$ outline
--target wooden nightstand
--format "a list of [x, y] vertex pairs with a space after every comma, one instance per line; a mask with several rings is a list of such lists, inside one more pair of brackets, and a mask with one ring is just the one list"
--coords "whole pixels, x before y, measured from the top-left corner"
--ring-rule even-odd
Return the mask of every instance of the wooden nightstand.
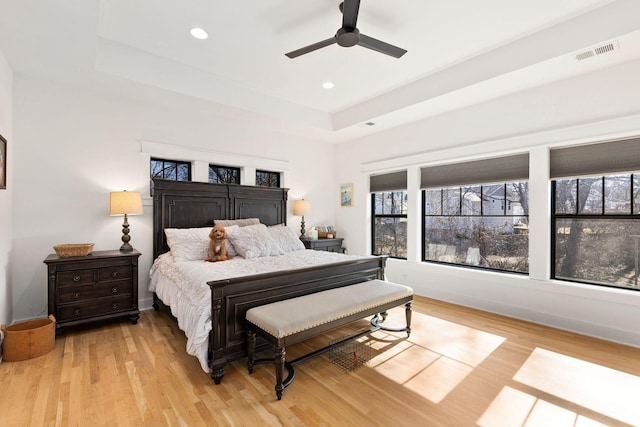
[[69, 327], [120, 317], [128, 317], [132, 323], [136, 324], [139, 318], [138, 301], [138, 259], [141, 254], [137, 251], [123, 252], [116, 250], [109, 251], [95, 251], [86, 256], [62, 258], [55, 254], [49, 255], [44, 261], [48, 269], [48, 312], [56, 317], [56, 334]]
[[301, 240], [307, 249], [319, 250], [324, 251], [344, 253], [344, 249], [342, 247], [343, 238], [334, 238], [330, 239], [301, 239]]

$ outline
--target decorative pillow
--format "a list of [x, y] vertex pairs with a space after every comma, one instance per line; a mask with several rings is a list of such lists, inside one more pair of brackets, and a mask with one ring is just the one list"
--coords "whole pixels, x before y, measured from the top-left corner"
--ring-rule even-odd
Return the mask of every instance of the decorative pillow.
[[244, 258], [248, 259], [265, 256], [280, 255], [284, 253], [278, 244], [272, 238], [267, 228], [264, 224], [256, 224], [228, 230], [228, 239], [234, 247], [237, 253]]
[[[195, 228], [175, 229], [169, 228], [165, 229], [165, 234], [167, 238], [167, 243], [170, 249], [175, 262], [202, 260], [208, 258], [209, 243], [210, 239], [209, 234], [212, 227], [205, 227], [201, 228]], [[238, 255], [230, 241], [227, 241], [227, 250], [232, 258]], [[237, 226], [225, 227], [228, 233], [230, 228], [231, 229], [240, 227]]]
[[178, 262], [198, 260], [205, 260], [208, 256], [209, 234], [211, 227], [205, 227], [201, 228], [193, 228], [175, 229], [169, 228], [165, 229], [165, 234], [167, 238], [167, 243], [171, 251], [174, 261]]
[[228, 235], [230, 231], [233, 232], [233, 230], [239, 228], [239, 226], [237, 225], [233, 225], [229, 226], [224, 226], [224, 227], [227, 232], [227, 240], [226, 245], [227, 251], [230, 257], [234, 257], [239, 255], [238, 254], [230, 240], [228, 239]]
[[284, 253], [297, 250], [302, 250], [306, 248], [300, 239], [294, 231], [283, 224], [276, 225], [267, 227], [270, 234], [273, 239], [280, 247]]
[[259, 218], [248, 218], [244, 219], [229, 220], [215, 219], [214, 221], [214, 225], [220, 225], [226, 227], [230, 226], [237, 225], [241, 227], [252, 225], [259, 224], [260, 222]]

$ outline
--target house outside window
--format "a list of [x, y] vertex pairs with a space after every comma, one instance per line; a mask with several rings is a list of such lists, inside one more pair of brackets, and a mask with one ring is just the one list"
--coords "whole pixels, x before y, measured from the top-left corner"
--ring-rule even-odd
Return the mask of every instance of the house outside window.
[[212, 183], [229, 184], [240, 184], [240, 168], [224, 166], [209, 164], [208, 182]]
[[151, 191], [151, 195], [153, 195], [153, 180], [154, 178], [179, 181], [191, 181], [191, 162], [154, 158], [150, 158], [150, 174], [151, 182], [150, 187]]
[[280, 188], [280, 172], [273, 172], [261, 170], [256, 170], [256, 186], [267, 187], [273, 187]]
[[517, 154], [509, 156], [443, 165], [430, 166], [421, 168], [423, 234], [422, 261], [517, 273], [528, 273], [529, 268], [528, 237], [529, 231], [528, 186], [529, 154]]
[[406, 190], [407, 186], [407, 170], [403, 171], [371, 176], [370, 178], [372, 229], [372, 255], [387, 255], [391, 257], [407, 259], [407, 211], [408, 195]]

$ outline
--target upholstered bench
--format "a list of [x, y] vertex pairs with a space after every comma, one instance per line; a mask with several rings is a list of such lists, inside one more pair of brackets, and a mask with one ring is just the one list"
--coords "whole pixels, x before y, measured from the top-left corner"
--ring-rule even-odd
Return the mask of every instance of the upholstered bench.
[[[271, 362], [275, 363], [276, 381], [275, 389], [278, 400], [282, 397], [283, 390], [293, 381], [294, 375], [293, 362], [285, 362], [285, 348], [325, 332], [371, 315], [376, 315], [371, 321], [373, 327], [371, 331], [379, 329], [398, 332], [406, 331], [408, 337], [411, 330], [411, 306], [413, 298], [413, 291], [410, 287], [380, 280], [371, 280], [360, 283], [310, 294], [249, 309], [246, 314], [249, 334], [248, 339], [248, 369], [251, 374], [255, 365], [264, 362]], [[384, 327], [380, 324], [386, 319], [387, 310], [405, 304], [406, 326], [399, 328]], [[260, 336], [275, 348], [275, 359], [255, 359], [256, 334]], [[288, 371], [288, 377], [283, 380], [285, 366]], [[327, 347], [313, 353], [314, 355], [329, 348]]]

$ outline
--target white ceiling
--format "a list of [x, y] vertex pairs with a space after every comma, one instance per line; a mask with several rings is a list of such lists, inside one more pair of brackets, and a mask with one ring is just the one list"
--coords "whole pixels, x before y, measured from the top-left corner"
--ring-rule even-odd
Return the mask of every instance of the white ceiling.
[[[396, 59], [359, 46], [344, 49], [336, 44], [291, 60], [284, 53], [333, 36], [342, 23], [337, 0], [255, 0], [235, 1], [191, 0], [0, 0], [0, 47], [14, 71], [85, 87], [90, 86], [119, 87], [126, 93], [159, 88], [158, 95], [178, 93], [214, 103], [221, 108], [271, 124], [321, 140], [339, 142], [552, 81], [558, 80], [640, 57], [640, 1], [634, 0], [446, 0], [361, 0], [358, 27], [362, 33], [408, 50], [402, 58]], [[574, 54], [609, 41], [617, 41], [619, 50], [578, 62]], [[209, 38], [203, 41], [192, 38], [188, 31], [196, 25], [209, 32]], [[328, 91], [320, 85], [331, 80], [336, 86]]]

